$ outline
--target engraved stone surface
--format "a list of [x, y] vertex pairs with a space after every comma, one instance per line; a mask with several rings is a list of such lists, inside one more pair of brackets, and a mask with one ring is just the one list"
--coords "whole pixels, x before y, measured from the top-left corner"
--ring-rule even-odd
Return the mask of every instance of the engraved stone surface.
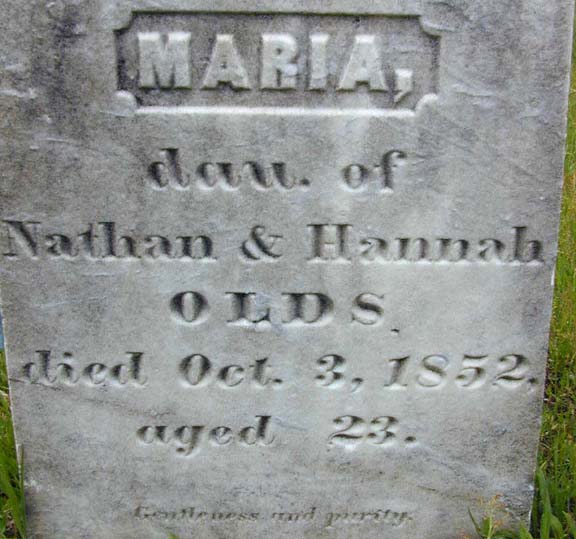
[[203, 538], [455, 539], [473, 531], [467, 509], [479, 514], [482, 501], [500, 494], [510, 526], [526, 520], [530, 508], [543, 393], [560, 201], [573, 4], [571, 0], [29, 0], [3, 0], [0, 39], [0, 284], [16, 431], [24, 462], [30, 539], [132, 539]]

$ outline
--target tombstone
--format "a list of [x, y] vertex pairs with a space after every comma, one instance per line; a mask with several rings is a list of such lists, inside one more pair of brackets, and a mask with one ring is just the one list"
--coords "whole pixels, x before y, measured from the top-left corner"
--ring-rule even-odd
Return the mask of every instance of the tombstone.
[[3, 0], [1, 114], [3, 129], [0, 231], [2, 305], [17, 439], [23, 459], [30, 538], [218, 538], [453, 539], [474, 531], [467, 510], [480, 517], [484, 502], [499, 495], [507, 526], [527, 521], [530, 510], [543, 395], [561, 192], [572, 18], [571, 0], [372, 0], [285, 1], [275, 0]]

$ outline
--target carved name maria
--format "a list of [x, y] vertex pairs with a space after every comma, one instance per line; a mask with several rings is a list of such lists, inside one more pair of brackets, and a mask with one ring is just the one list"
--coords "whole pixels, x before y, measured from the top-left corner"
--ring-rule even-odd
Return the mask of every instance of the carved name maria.
[[[331, 36], [326, 33], [310, 34], [308, 42], [308, 60], [305, 65], [307, 72], [303, 72], [297, 60], [301, 52], [297, 39], [289, 33], [261, 34], [261, 53], [258, 73], [249, 73], [248, 64], [242, 56], [233, 34], [216, 34], [209, 62], [199, 85], [203, 89], [215, 89], [222, 85], [226, 85], [235, 90], [251, 90], [257, 85], [261, 90], [286, 90], [297, 89], [299, 78], [306, 78], [308, 90], [329, 91], [329, 60]], [[191, 46], [192, 36], [191, 32], [139, 32], [138, 36], [139, 54], [139, 87], [144, 88], [193, 88], [191, 64], [195, 59]], [[377, 35], [364, 34], [355, 36], [340, 75], [334, 82], [336, 91], [353, 91], [364, 84], [370, 91], [387, 92], [391, 90], [387, 82], [380, 42]], [[413, 90], [413, 70], [398, 68], [394, 70], [394, 101], [399, 102]]]
[[[377, 106], [388, 108], [413, 108], [426, 95], [436, 93], [440, 37], [427, 33], [419, 17], [304, 15], [279, 14], [272, 19], [248, 14], [164, 14], [153, 16], [148, 13], [135, 13], [127, 27], [117, 31], [117, 48], [120, 89], [132, 93], [141, 106], [208, 105], [212, 106], [235, 105], [310, 107], [316, 103], [330, 107], [338, 104], [347, 108], [360, 106], [350, 97], [336, 97], [342, 94], [371, 94]], [[268, 95], [269, 100], [250, 100], [250, 95]]]

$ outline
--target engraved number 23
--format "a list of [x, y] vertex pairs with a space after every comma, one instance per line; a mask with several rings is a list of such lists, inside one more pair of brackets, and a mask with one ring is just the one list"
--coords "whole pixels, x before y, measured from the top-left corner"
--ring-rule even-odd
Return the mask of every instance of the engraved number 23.
[[359, 417], [353, 416], [342, 416], [334, 419], [334, 426], [340, 429], [330, 436], [329, 441], [329, 445], [336, 444], [348, 447], [353, 447], [358, 444], [365, 442], [375, 445], [384, 445], [393, 442], [396, 436], [395, 427], [399, 420], [389, 416], [376, 417], [368, 422]]

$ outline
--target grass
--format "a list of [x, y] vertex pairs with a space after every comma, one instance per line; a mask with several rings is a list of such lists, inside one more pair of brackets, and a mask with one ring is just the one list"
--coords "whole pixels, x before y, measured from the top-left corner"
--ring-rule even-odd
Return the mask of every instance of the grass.
[[[502, 528], [500, 516], [504, 509], [497, 499], [487, 502], [485, 515], [479, 518], [471, 517], [476, 525], [477, 539], [576, 539], [576, 82], [570, 97], [570, 115], [566, 164], [566, 177], [560, 236], [560, 246], [556, 277], [556, 290], [550, 350], [550, 357], [539, 464], [536, 479], [536, 491], [530, 531], [526, 529], [511, 531]], [[0, 352], [0, 539], [25, 539], [24, 507], [21, 481], [19, 477], [8, 399], [7, 380], [2, 352]], [[178, 539], [172, 534], [169, 539]]]
[[23, 486], [20, 478], [16, 455], [16, 450], [13, 432], [8, 395], [8, 385], [3, 352], [0, 351], [0, 539], [9, 538], [16, 538], [21, 539], [25, 538], [25, 515], [23, 493]]

